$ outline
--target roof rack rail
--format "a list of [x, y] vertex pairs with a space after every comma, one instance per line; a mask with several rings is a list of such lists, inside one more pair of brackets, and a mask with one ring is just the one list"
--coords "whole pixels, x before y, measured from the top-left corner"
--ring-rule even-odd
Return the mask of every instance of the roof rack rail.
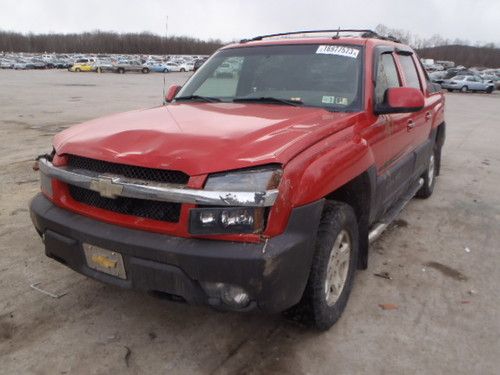
[[395, 38], [391, 36], [382, 36], [370, 29], [338, 29], [309, 30], [296, 31], [280, 33], [270, 34], [257, 36], [249, 39], [244, 39], [240, 40], [240, 43], [245, 43], [253, 41], [258, 41], [262, 40], [266, 38], [271, 38], [292, 35], [305, 34], [328, 33], [337, 33], [333, 37], [334, 39], [340, 37], [340, 33], [360, 33], [362, 38], [376, 38], [385, 40], [389, 40], [395, 42], [401, 42]]

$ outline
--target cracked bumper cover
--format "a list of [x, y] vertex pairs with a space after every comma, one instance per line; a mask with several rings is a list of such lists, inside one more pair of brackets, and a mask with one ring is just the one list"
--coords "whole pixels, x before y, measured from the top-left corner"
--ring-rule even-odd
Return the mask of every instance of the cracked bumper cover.
[[[44, 238], [46, 255], [87, 276], [117, 286], [164, 293], [181, 297], [191, 304], [208, 304], [223, 308], [221, 301], [208, 298], [199, 282], [220, 282], [240, 286], [248, 292], [252, 301], [250, 305], [266, 312], [278, 312], [294, 305], [300, 300], [307, 281], [312, 260], [315, 239], [323, 205], [323, 200], [293, 209], [285, 232], [262, 243], [249, 243], [183, 238], [122, 227], [102, 222], [59, 208], [39, 193], [30, 204], [31, 218], [37, 230]], [[125, 280], [88, 268], [82, 246], [84, 242], [120, 253], [123, 257], [127, 276]]]

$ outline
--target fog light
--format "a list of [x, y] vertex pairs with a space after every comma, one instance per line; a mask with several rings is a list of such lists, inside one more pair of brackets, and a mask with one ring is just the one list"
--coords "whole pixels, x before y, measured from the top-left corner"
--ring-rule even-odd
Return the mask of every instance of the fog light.
[[235, 308], [242, 308], [248, 306], [250, 299], [248, 294], [240, 287], [227, 285], [223, 290], [222, 297], [223, 302], [228, 305]]
[[224, 304], [236, 309], [247, 307], [250, 302], [250, 297], [246, 291], [242, 288], [234, 285], [217, 282], [201, 282], [202, 286], [205, 291], [210, 298], [216, 298], [221, 300]]

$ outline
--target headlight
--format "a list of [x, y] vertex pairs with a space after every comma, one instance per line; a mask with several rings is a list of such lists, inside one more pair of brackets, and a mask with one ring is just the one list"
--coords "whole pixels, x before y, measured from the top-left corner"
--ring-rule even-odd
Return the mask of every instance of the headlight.
[[198, 208], [190, 210], [190, 219], [189, 232], [192, 234], [204, 235], [215, 234], [240, 233], [260, 233], [264, 228], [264, 208], [242, 207], [217, 207], [215, 208]]
[[[214, 234], [237, 233], [259, 233], [263, 231], [265, 223], [265, 217], [266, 209], [259, 207], [208, 207], [204, 208], [190, 209], [190, 221], [189, 232], [192, 234]], [[282, 170], [279, 166], [273, 165], [268, 166], [237, 171], [213, 174], [209, 176], [205, 185], [205, 190], [227, 192], [264, 192], [278, 187], [282, 174]]]
[[209, 176], [205, 185], [205, 190], [216, 191], [222, 191], [261, 192], [270, 189], [274, 189], [278, 187], [282, 174], [282, 169], [274, 165], [264, 167], [254, 168], [231, 172], [217, 173]]

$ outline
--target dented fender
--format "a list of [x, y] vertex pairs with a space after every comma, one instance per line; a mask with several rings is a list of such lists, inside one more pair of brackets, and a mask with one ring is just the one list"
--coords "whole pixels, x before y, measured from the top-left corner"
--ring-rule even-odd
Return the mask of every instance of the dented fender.
[[302, 206], [322, 199], [329, 194], [367, 170], [374, 165], [373, 153], [366, 140], [359, 136], [355, 124], [354, 124], [322, 140], [295, 157], [286, 167], [280, 186], [280, 194], [272, 210], [268, 221], [269, 225], [265, 234], [272, 236], [278, 234], [285, 227], [289, 214], [293, 208]]

